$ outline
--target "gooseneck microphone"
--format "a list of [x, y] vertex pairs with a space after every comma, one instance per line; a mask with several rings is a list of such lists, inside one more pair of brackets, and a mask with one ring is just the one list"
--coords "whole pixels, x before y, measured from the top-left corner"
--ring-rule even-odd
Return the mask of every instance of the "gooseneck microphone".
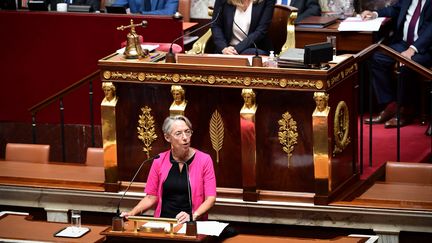
[[[257, 67], [262, 67], [262, 57], [260, 56], [259, 55], [257, 46], [255, 42], [255, 41], [252, 40], [253, 46], [254, 44], [255, 51], [255, 55], [252, 59], [252, 66]], [[234, 21], [233, 21], [235, 25], [246, 37], [247, 38], [248, 36], [244, 30]]]
[[188, 222], [186, 222], [186, 235], [191, 236], [196, 236], [197, 234], [197, 224], [195, 220], [193, 218], [193, 212], [191, 194], [190, 180], [189, 173], [189, 166], [186, 161], [184, 164], [186, 168], [187, 185], [188, 189], [188, 196], [190, 208], [190, 212], [188, 212], [190, 216], [190, 221]]
[[217, 21], [220, 15], [223, 10], [223, 8], [221, 8], [220, 12], [219, 10], [215, 18], [211, 21], [209, 23], [205, 24], [202, 26], [184, 34], [174, 39], [170, 45], [169, 51], [166, 55], [165, 63], [176, 63], [175, 55], [172, 50], [173, 44], [180, 39], [188, 35], [190, 35], [202, 29], [211, 25]]
[[136, 177], [140, 171], [142, 167], [146, 162], [151, 161], [160, 157], [160, 155], [158, 154], [154, 156], [147, 159], [143, 161], [133, 177], [125, 191], [119, 201], [117, 207], [117, 217], [121, 216], [120, 215], [120, 206], [121, 202], [123, 199], [125, 195], [129, 189], [131, 185], [134, 181]]

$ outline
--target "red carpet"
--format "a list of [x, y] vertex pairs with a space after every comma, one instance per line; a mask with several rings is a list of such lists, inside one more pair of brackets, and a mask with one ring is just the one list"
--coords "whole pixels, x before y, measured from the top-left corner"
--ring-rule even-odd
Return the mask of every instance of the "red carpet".
[[[396, 161], [397, 157], [396, 147], [397, 147], [397, 129], [385, 129], [383, 124], [373, 125], [372, 132], [372, 167], [369, 167], [369, 125], [364, 124], [363, 131], [364, 136], [363, 139], [363, 173], [360, 179], [366, 179], [384, 163], [387, 161]], [[429, 160], [432, 153], [432, 139], [430, 136], [426, 136], [425, 133], [427, 126], [422, 126], [416, 123], [400, 128], [400, 161], [409, 162], [431, 162]]]

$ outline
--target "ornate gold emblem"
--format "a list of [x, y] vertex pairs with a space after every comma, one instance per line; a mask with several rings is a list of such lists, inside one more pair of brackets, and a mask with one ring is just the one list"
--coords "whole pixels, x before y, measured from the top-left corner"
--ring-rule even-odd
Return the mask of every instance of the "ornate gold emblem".
[[140, 81], [144, 81], [146, 76], [145, 77], [145, 73], [140, 72], [139, 74], [138, 72], [138, 80]]
[[151, 145], [157, 138], [157, 136], [155, 132], [155, 122], [154, 118], [151, 114], [152, 109], [147, 106], [146, 106], [142, 108], [141, 109], [142, 113], [139, 117], [137, 130], [138, 134], [138, 139], [139, 139], [143, 142], [144, 146], [143, 147], [143, 151], [146, 152], [147, 158], [151, 157], [150, 156], [150, 152], [152, 149]]
[[103, 77], [106, 79], [110, 79], [111, 77], [111, 72], [109, 71], [104, 71], [103, 73]]
[[345, 102], [344, 101], [340, 101], [337, 107], [335, 112], [334, 123], [334, 130], [335, 146], [333, 152], [333, 157], [338, 153], [342, 152], [350, 142], [349, 131], [349, 111], [347, 106]]
[[288, 160], [288, 166], [289, 168], [290, 160], [291, 156], [294, 149], [294, 145], [297, 144], [298, 133], [297, 130], [297, 124], [295, 120], [294, 120], [289, 112], [285, 112], [282, 116], [282, 119], [278, 120], [279, 128], [278, 136], [280, 144], [283, 146], [283, 150], [286, 154], [287, 152]]
[[224, 124], [221, 116], [217, 110], [216, 109], [212, 115], [209, 126], [210, 137], [211, 139], [213, 149], [216, 151], [216, 162], [219, 163], [219, 152], [222, 148], [223, 146], [224, 132]]
[[174, 83], [175, 81], [176, 83], [180, 81], [180, 75], [178, 74], [173, 74], [172, 78]]

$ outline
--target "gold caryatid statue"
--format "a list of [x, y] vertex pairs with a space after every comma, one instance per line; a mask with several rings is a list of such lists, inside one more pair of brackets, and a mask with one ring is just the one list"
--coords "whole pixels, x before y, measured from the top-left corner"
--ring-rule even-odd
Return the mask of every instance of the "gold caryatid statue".
[[242, 114], [255, 114], [257, 108], [256, 101], [256, 96], [255, 92], [251, 89], [242, 89], [242, 93], [241, 94], [244, 100], [244, 104], [240, 112]]
[[115, 106], [117, 102], [116, 92], [116, 88], [112, 82], [103, 82], [102, 84], [102, 88], [105, 96], [103, 100], [101, 105], [104, 106]]
[[323, 92], [314, 92], [314, 98], [316, 105], [316, 106], [315, 110], [313, 114], [316, 115], [328, 115], [330, 107], [328, 105], [329, 95]]
[[185, 98], [185, 91], [182, 86], [178, 85], [172, 85], [171, 88], [171, 93], [173, 97], [173, 102], [170, 107], [170, 115], [184, 115], [184, 112], [187, 105], [187, 101]]

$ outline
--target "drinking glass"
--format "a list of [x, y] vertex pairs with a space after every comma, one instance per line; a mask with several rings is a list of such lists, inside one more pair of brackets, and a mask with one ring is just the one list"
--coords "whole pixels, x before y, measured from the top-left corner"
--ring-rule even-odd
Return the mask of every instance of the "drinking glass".
[[81, 211], [79, 210], [71, 210], [71, 226], [75, 228], [81, 228]]
[[336, 36], [327, 36], [327, 42], [332, 44], [333, 48], [333, 56], [336, 56]]

